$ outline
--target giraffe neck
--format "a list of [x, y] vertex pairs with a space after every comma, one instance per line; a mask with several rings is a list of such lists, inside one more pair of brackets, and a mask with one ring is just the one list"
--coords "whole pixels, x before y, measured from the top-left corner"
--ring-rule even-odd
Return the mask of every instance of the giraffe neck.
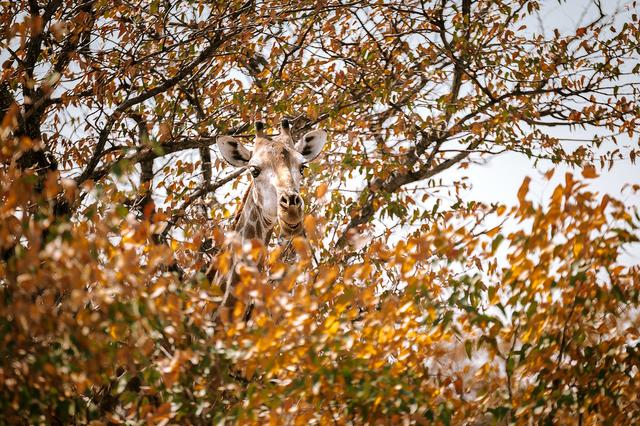
[[[263, 242], [265, 247], [268, 247], [275, 223], [277, 218], [269, 218], [264, 215], [264, 209], [259, 203], [259, 196], [255, 194], [253, 184], [245, 195], [244, 201], [235, 219], [233, 228], [239, 235], [242, 242], [257, 239]], [[236, 256], [233, 256], [229, 272], [225, 275], [219, 277], [219, 284], [223, 290], [223, 300], [214, 317], [216, 320], [222, 316], [227, 319], [233, 311], [237, 301], [234, 290], [240, 279], [236, 268], [241, 259]], [[301, 235], [303, 228], [301, 224], [293, 229], [281, 229], [282, 236], [291, 237], [297, 235]], [[248, 320], [253, 306], [251, 303], [246, 309], [242, 320]], [[292, 254], [285, 251], [285, 259], [289, 258]]]
[[243, 241], [247, 241], [253, 239], [257, 239], [262, 241], [267, 247], [271, 236], [275, 220], [265, 217], [263, 213], [264, 209], [256, 202], [253, 184], [249, 189], [241, 209], [235, 222], [234, 230], [238, 233]]
[[[263, 209], [256, 203], [253, 184], [245, 195], [244, 201], [235, 219], [233, 228], [239, 235], [242, 242], [248, 241], [252, 239], [262, 240], [266, 249], [270, 240], [275, 220], [271, 220], [263, 215]], [[235, 288], [238, 283], [240, 278], [237, 270], [237, 266], [242, 260], [234, 255], [228, 273], [218, 276], [218, 282], [224, 293], [222, 302], [217, 311], [214, 317], [216, 320], [222, 316], [228, 319], [236, 304], [237, 299], [234, 293]], [[243, 317], [246, 320], [250, 314], [252, 304], [248, 306]]]

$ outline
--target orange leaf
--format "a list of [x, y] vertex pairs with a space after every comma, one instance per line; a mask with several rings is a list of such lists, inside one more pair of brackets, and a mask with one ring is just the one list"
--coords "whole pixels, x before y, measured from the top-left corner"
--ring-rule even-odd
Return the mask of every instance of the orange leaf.
[[321, 183], [316, 189], [316, 197], [319, 198], [320, 198], [326, 194], [327, 190], [327, 184], [325, 183]]
[[552, 168], [544, 174], [544, 176], [546, 180], [550, 180], [553, 177], [555, 170], [556, 169]]
[[594, 166], [592, 165], [588, 165], [583, 168], [582, 172], [582, 176], [586, 178], [595, 178], [599, 176], [596, 171]]
[[458, 377], [454, 382], [454, 387], [456, 391], [459, 395], [462, 395], [463, 393], [463, 383], [462, 378]]
[[529, 190], [529, 184], [531, 180], [531, 178], [527, 176], [523, 181], [523, 182], [520, 187], [517, 194], [520, 204], [522, 205], [526, 203], [525, 198]]

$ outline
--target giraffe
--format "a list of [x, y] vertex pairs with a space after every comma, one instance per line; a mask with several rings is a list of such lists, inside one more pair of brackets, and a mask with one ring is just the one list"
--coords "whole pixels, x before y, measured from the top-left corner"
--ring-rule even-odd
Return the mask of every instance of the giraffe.
[[[300, 186], [304, 168], [319, 155], [327, 139], [327, 133], [323, 130], [314, 130], [306, 133], [298, 143], [293, 141], [289, 121], [285, 119], [281, 121], [279, 137], [271, 138], [265, 134], [263, 122], [255, 122], [256, 135], [253, 151], [249, 151], [241, 142], [231, 136], [219, 136], [216, 141], [222, 156], [230, 165], [237, 167], [245, 167], [251, 172], [252, 180], [241, 209], [238, 213], [232, 230], [236, 232], [242, 244], [253, 239], [261, 241], [265, 247], [269, 244], [276, 222], [284, 236], [294, 236], [303, 233], [304, 202], [300, 195]], [[233, 255], [228, 274], [213, 277], [212, 268], [207, 275], [211, 281], [216, 281], [223, 291], [222, 302], [215, 315], [215, 319], [229, 318], [237, 301], [235, 289], [239, 281], [238, 267], [243, 259]], [[245, 319], [249, 316], [249, 312], [245, 311]]]

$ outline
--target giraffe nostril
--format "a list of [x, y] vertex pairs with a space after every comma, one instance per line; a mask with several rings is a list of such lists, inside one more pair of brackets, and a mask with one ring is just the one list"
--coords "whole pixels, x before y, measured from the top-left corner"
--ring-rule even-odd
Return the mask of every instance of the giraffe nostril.
[[279, 201], [280, 205], [286, 208], [294, 206], [299, 206], [302, 204], [302, 200], [300, 196], [297, 194], [293, 194], [289, 195], [283, 195], [281, 196]]

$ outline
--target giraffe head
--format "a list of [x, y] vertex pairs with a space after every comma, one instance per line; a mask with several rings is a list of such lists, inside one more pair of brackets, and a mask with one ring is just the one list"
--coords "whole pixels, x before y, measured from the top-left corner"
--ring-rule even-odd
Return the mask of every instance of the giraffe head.
[[252, 152], [238, 140], [230, 136], [218, 137], [217, 144], [224, 159], [233, 166], [246, 167], [250, 170], [253, 180], [253, 186], [248, 196], [253, 198], [255, 205], [259, 206], [266, 223], [273, 225], [277, 219], [284, 234], [293, 234], [300, 230], [303, 217], [304, 203], [300, 194], [300, 186], [305, 165], [316, 158], [326, 142], [327, 134], [324, 130], [316, 130], [306, 133], [299, 142], [295, 143], [291, 135], [289, 121], [282, 120], [280, 136], [273, 138], [268, 137], [264, 132], [264, 124], [256, 121], [256, 133], [255, 142]]

